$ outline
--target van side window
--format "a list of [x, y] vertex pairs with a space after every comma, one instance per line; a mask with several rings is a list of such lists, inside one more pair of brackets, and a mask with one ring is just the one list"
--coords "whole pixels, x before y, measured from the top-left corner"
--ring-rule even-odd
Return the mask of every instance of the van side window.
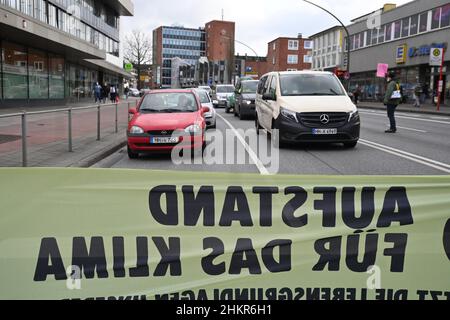
[[276, 94], [277, 84], [277, 77], [275, 76], [273, 76], [271, 82], [270, 87], [268, 91], [268, 93], [274, 95], [272, 94]]
[[265, 87], [268, 77], [269, 76], [266, 76], [262, 78], [261, 79], [258, 85], [258, 94], [262, 95], [264, 92]]

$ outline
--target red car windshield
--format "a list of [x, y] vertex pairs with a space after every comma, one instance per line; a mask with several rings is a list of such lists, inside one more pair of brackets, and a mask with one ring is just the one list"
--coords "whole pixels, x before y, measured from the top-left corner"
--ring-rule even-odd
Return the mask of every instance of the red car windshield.
[[150, 94], [145, 97], [140, 107], [139, 111], [143, 113], [184, 113], [195, 112], [199, 110], [195, 96], [191, 93], [153, 93], [155, 94]]

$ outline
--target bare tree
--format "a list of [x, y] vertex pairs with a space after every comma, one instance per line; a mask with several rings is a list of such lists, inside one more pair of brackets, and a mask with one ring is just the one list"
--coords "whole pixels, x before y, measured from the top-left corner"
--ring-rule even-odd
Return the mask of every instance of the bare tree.
[[149, 36], [140, 30], [133, 30], [133, 32], [125, 38], [125, 43], [124, 58], [127, 62], [132, 63], [137, 72], [138, 78], [138, 89], [141, 89], [141, 83], [140, 78], [143, 65], [151, 64], [152, 50], [152, 43]]

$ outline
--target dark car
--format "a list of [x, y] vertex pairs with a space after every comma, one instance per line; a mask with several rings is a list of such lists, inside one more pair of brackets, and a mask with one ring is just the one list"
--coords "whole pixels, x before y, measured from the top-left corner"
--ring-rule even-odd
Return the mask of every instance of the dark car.
[[256, 99], [256, 94], [259, 81], [255, 80], [244, 80], [246, 81], [241, 81], [236, 89], [235, 96], [235, 103], [234, 112], [235, 116], [237, 116], [242, 120], [246, 118], [254, 118], [256, 113], [255, 101]]

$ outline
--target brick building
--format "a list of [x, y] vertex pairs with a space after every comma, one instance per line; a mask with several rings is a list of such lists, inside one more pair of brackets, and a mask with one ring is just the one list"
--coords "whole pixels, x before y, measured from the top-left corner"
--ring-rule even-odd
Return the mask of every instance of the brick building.
[[313, 42], [308, 39], [304, 39], [300, 33], [297, 38], [280, 37], [268, 43], [267, 66], [267, 72], [276, 71], [298, 71], [311, 69], [312, 65], [312, 56]]
[[246, 56], [235, 55], [235, 68], [234, 77], [240, 77], [249, 76], [258, 79], [267, 72], [267, 57]]

